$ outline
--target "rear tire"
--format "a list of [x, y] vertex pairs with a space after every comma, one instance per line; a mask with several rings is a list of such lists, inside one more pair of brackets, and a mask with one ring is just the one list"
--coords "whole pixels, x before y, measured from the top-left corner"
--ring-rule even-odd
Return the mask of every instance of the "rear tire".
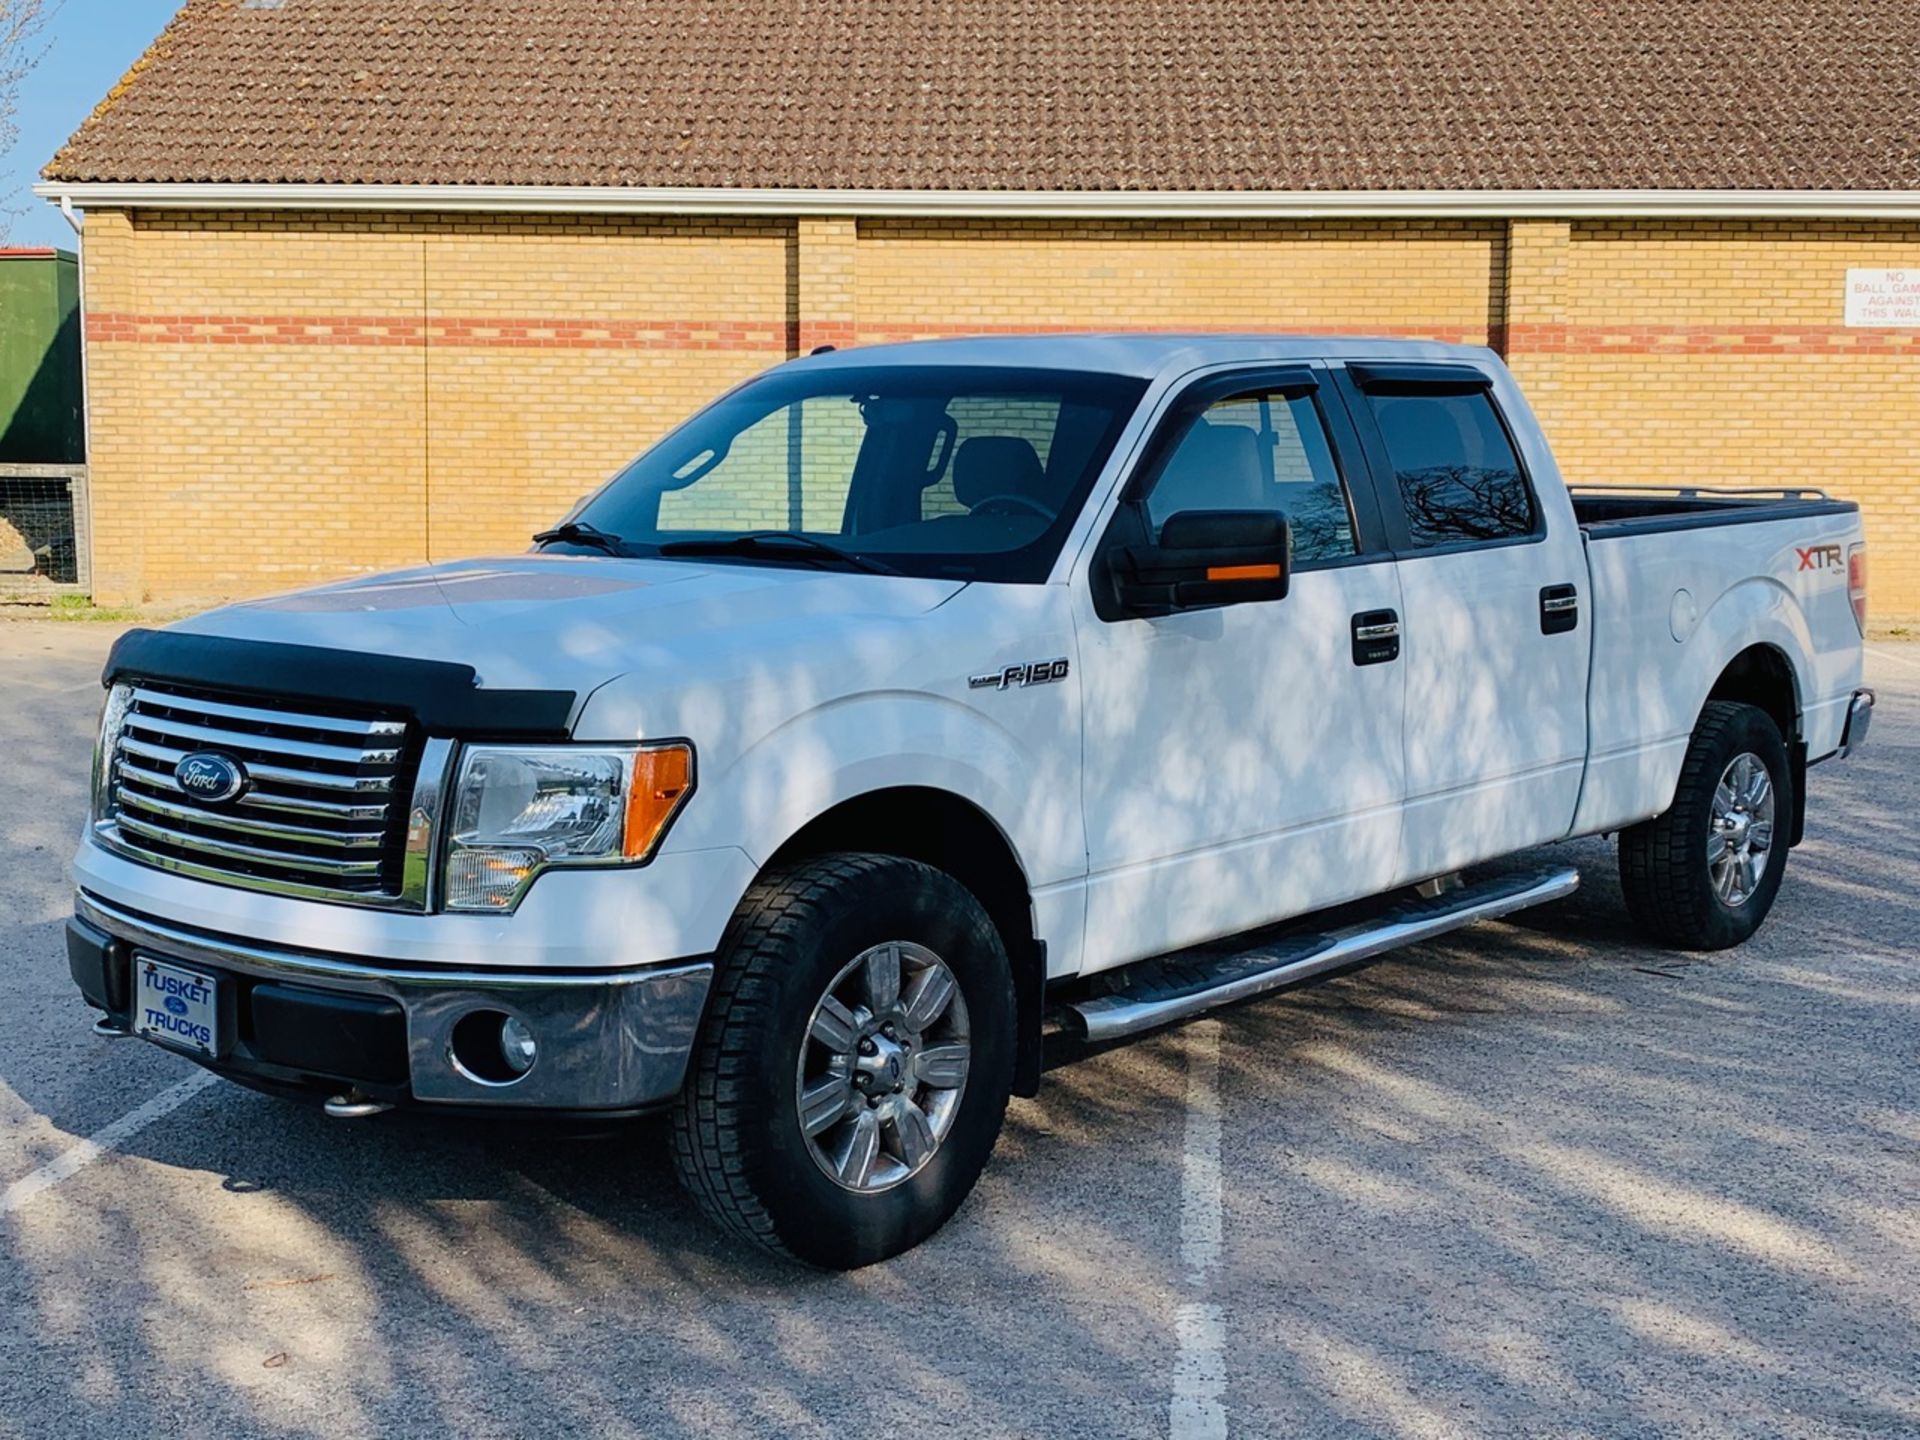
[[1013, 1081], [1015, 1000], [1010, 965], [999, 935], [976, 899], [951, 876], [919, 862], [881, 855], [835, 853], [763, 876], [743, 901], [720, 951], [713, 989], [673, 1124], [678, 1176], [703, 1212], [726, 1229], [775, 1253], [828, 1269], [852, 1269], [898, 1255], [939, 1229], [969, 1194], [997, 1138]]
[[1672, 806], [1664, 814], [1619, 834], [1619, 867], [1627, 907], [1638, 927], [1657, 943], [1685, 950], [1715, 950], [1737, 945], [1751, 936], [1765, 919], [1777, 895], [1786, 864], [1788, 828], [1793, 811], [1792, 774], [1785, 744], [1772, 718], [1751, 704], [1708, 702], [1692, 736]]

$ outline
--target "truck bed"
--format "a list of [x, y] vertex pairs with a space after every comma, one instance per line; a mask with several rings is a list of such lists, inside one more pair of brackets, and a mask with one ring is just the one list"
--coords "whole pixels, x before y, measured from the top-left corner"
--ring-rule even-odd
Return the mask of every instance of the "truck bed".
[[1605, 536], [1684, 530], [1851, 512], [1857, 508], [1852, 502], [1838, 501], [1820, 489], [1787, 487], [1746, 489], [1681, 486], [1570, 487], [1575, 516], [1581, 528], [1590, 535]]
[[1780, 727], [1814, 761], [1837, 747], [1860, 668], [1860, 632], [1850, 607], [1848, 554], [1861, 540], [1857, 505], [1812, 489], [1730, 490], [1705, 487], [1618, 487], [1570, 491], [1576, 521], [1587, 538], [1594, 643], [1589, 684], [1589, 760], [1575, 828], [1583, 834], [1615, 829], [1661, 813], [1669, 804], [1700, 708], [1731, 663], [1751, 650], [1790, 666], [1800, 715], [1797, 735], [1790, 717]]

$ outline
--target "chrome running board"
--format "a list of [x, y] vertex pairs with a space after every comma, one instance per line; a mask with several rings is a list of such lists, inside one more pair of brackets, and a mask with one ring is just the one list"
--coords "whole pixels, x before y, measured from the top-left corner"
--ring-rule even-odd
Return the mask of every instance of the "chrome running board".
[[1495, 918], [1570, 896], [1579, 887], [1578, 871], [1569, 867], [1475, 881], [1430, 899], [1412, 899], [1363, 922], [1340, 929], [1285, 936], [1247, 950], [1225, 953], [1215, 946], [1136, 963], [1118, 972], [1118, 990], [1068, 1004], [1090, 1042], [1115, 1040], [1183, 1020], [1411, 945], [1483, 920]]

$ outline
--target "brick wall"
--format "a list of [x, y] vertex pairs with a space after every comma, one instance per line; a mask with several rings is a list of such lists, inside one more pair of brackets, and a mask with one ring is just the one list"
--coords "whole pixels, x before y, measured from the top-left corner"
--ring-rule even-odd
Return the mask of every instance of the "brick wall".
[[515, 551], [666, 428], [722, 389], [788, 356], [791, 227], [751, 222], [341, 217], [94, 212], [87, 217], [88, 351], [94, 386], [95, 595], [102, 603], [194, 601], [283, 589], [359, 572], [491, 551]]
[[1920, 332], [1845, 328], [1843, 286], [1848, 267], [1920, 268], [1920, 226], [1892, 223], [1662, 223], [1617, 221], [1564, 224], [1558, 259], [1543, 242], [1514, 293], [1537, 296], [1524, 316], [1516, 304], [1508, 358], [1533, 399], [1570, 482], [1819, 486], [1861, 502], [1870, 544], [1872, 610], [1879, 619], [1920, 618]]
[[1194, 222], [1091, 225], [1066, 222], [900, 222], [862, 223], [854, 310], [858, 339], [868, 342], [942, 334], [1049, 329], [1170, 329], [1364, 332], [1485, 343], [1494, 322], [1504, 229], [1499, 224], [1373, 223], [1323, 225]]
[[1881, 617], [1920, 615], [1920, 335], [1842, 328], [1842, 285], [1848, 265], [1920, 267], [1920, 228], [1890, 224], [1573, 222], [1127, 223], [426, 217], [93, 212], [86, 239], [93, 416], [96, 595], [103, 601], [185, 601], [251, 593], [428, 559], [515, 548], [672, 423], [732, 382], [805, 348], [931, 335], [1081, 328], [1350, 331], [1492, 343], [1507, 350], [1576, 484], [1633, 481], [1825, 485], [1864, 501], [1874, 548], [1874, 606]]

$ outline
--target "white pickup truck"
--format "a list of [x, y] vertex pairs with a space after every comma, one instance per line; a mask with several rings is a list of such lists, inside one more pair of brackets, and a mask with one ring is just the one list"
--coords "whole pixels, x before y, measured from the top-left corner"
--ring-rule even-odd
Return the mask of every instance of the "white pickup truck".
[[1861, 686], [1866, 564], [1857, 507], [1815, 492], [1569, 491], [1519, 390], [1491, 351], [1404, 341], [1261, 337], [1056, 336], [932, 342], [821, 354], [781, 366], [731, 392], [655, 445], [523, 555], [442, 565], [223, 608], [168, 630], [129, 632], [113, 650], [68, 958], [102, 1035], [143, 1035], [238, 1081], [362, 1116], [395, 1106], [600, 1116], [671, 1110], [678, 1170], [702, 1208], [749, 1239], [810, 1263], [847, 1268], [891, 1256], [934, 1232], [970, 1192], [1014, 1094], [1036, 1091], [1046, 1040], [1064, 1027], [1097, 1043], [1159, 1026], [1573, 890], [1570, 867], [1471, 867], [1563, 838], [1617, 832], [1627, 906], [1651, 937], [1687, 949], [1738, 944], [1766, 917], [1805, 819], [1807, 767], [1861, 743], [1873, 700]]

